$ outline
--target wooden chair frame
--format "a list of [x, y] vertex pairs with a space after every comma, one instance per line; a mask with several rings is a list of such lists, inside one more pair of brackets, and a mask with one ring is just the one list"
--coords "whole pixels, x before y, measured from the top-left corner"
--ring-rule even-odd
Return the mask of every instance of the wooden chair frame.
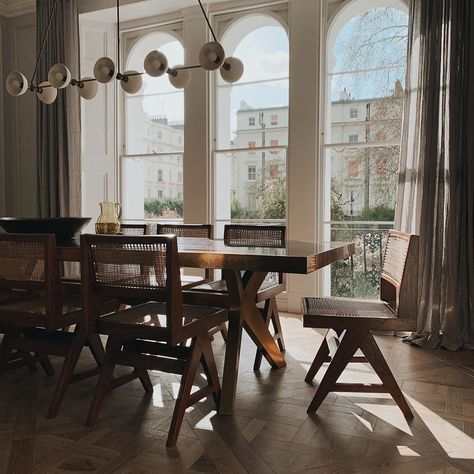
[[[132, 224], [126, 223], [120, 225], [121, 233], [124, 235], [148, 235], [148, 226], [146, 223], [140, 224]], [[131, 233], [123, 232], [122, 231], [123, 230], [131, 230], [132, 232]], [[136, 230], [137, 231], [141, 231], [141, 233], [132, 233]]]
[[[179, 237], [204, 238], [213, 239], [214, 234], [213, 225], [211, 224], [157, 224], [157, 234], [173, 234]], [[182, 285], [182, 290], [189, 290], [197, 286], [211, 282], [214, 278], [214, 270], [206, 267], [204, 277], [205, 278]], [[212, 342], [215, 334], [220, 332], [224, 342], [227, 342], [228, 333], [226, 323], [222, 323], [221, 325], [210, 330], [209, 334]]]
[[[314, 414], [330, 391], [350, 392], [390, 393], [407, 419], [413, 417], [411, 410], [372, 334], [374, 330], [407, 331], [416, 329], [416, 322], [418, 302], [418, 264], [419, 236], [391, 230], [388, 235], [381, 275], [380, 292], [380, 300], [381, 308], [393, 312], [393, 317], [383, 318], [373, 316], [355, 317], [315, 313], [310, 310], [310, 298], [303, 298], [303, 321], [305, 327], [324, 328], [328, 330], [305, 379], [306, 383], [311, 383], [324, 362], [331, 362], [308, 409], [308, 414]], [[382, 382], [381, 384], [336, 383], [339, 377], [350, 362], [370, 363]], [[406, 254], [400, 256], [401, 260], [394, 272], [386, 271], [392, 259], [397, 258], [391, 245], [392, 238], [406, 242]], [[358, 348], [363, 352], [364, 356], [354, 356]]]
[[[212, 240], [214, 237], [213, 224], [157, 224], [156, 234], [172, 234], [178, 237], [205, 238]], [[206, 267], [204, 279], [187, 285], [183, 285], [183, 289], [189, 289], [195, 286], [212, 281], [214, 277], [214, 270]]]
[[[48, 412], [47, 417], [53, 419], [57, 414], [69, 384], [98, 374], [105, 354], [104, 349], [99, 337], [90, 331], [90, 327], [84, 319], [82, 308], [70, 313], [63, 314], [63, 294], [60, 273], [60, 263], [57, 252], [55, 235], [14, 234], [2, 234], [0, 238], [0, 242], [8, 242], [12, 245], [24, 243], [35, 243], [43, 246], [44, 276], [41, 281], [14, 281], [0, 278], [0, 287], [31, 290], [36, 296], [27, 297], [38, 302], [44, 301], [45, 313], [22, 312], [17, 309], [13, 310], [6, 305], [0, 305], [0, 321], [5, 327], [5, 333], [0, 348], [0, 373], [7, 368], [9, 360], [11, 360], [15, 350], [20, 354], [35, 353], [49, 376], [53, 373], [52, 367], [45, 355], [54, 355], [64, 357], [64, 362]], [[81, 352], [84, 346], [88, 346], [98, 367], [75, 375], [74, 370]], [[118, 306], [112, 302], [106, 307], [107, 312]], [[73, 333], [66, 331], [70, 325], [76, 325]]]
[[[229, 246], [280, 247], [285, 245], [286, 231], [286, 227], [279, 225], [253, 225], [231, 224], [224, 227], [224, 243]], [[273, 336], [278, 345], [280, 351], [285, 351], [285, 346], [284, 339], [276, 300], [276, 296], [286, 290], [286, 275], [278, 273], [278, 284], [267, 287], [261, 287], [257, 293], [256, 304], [264, 303], [263, 308], [258, 308], [267, 327], [272, 324], [274, 332]], [[225, 284], [223, 284], [223, 289], [208, 289], [199, 287], [195, 288], [196, 293], [200, 292], [199, 296], [203, 298], [203, 301], [215, 301], [215, 305], [224, 306], [229, 303], [221, 295], [226, 293]], [[276, 235], [267, 242], [259, 243], [258, 238], [251, 236], [248, 240], [243, 242], [247, 233], [253, 234], [262, 232], [275, 233]], [[253, 370], [256, 371], [260, 369], [263, 356], [261, 351], [257, 348], [255, 357]], [[192, 300], [192, 294], [188, 297]], [[236, 233], [236, 238], [232, 235]]]
[[[227, 311], [215, 308], [199, 308], [207, 314], [204, 319], [183, 323], [183, 306], [176, 236], [162, 235], [143, 237], [82, 235], [81, 241], [84, 306], [88, 321], [96, 318], [95, 302], [98, 297], [105, 296], [111, 297], [120, 296], [125, 292], [127, 297], [141, 301], [153, 301], [135, 306], [118, 313], [111, 319], [107, 317], [97, 319], [96, 328], [99, 333], [109, 335], [104, 364], [86, 422], [87, 426], [94, 425], [107, 392], [139, 377], [146, 393], [154, 391], [147, 369], [181, 374], [181, 383], [167, 441], [168, 448], [176, 444], [186, 408], [211, 394], [218, 408], [221, 388], [208, 333], [209, 329], [227, 320]], [[166, 287], [154, 287], [152, 293], [148, 288], [128, 287], [126, 280], [118, 285], [98, 283], [95, 276], [94, 266], [99, 255], [101, 264], [115, 264], [117, 260], [117, 248], [125, 244], [129, 246], [129, 250], [120, 252], [120, 264], [149, 266], [149, 255], [140, 255], [150, 251], [133, 250], [134, 245], [144, 247], [158, 244], [165, 247], [165, 263]], [[207, 386], [191, 394], [191, 390], [197, 369], [201, 362], [207, 381]], [[137, 324], [144, 316], [161, 314], [164, 306], [166, 315], [166, 328], [156, 322], [152, 325]], [[113, 374], [116, 365], [133, 366], [133, 371], [115, 379]], [[99, 248], [101, 244], [118, 245], [114, 253]], [[191, 338], [191, 346], [182, 345]], [[90, 249], [97, 244], [94, 255]]]

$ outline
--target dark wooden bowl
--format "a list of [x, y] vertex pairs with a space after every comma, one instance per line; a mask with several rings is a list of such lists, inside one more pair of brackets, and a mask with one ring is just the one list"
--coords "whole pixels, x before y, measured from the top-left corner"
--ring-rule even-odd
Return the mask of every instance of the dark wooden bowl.
[[90, 221], [91, 217], [71, 217], [49, 218], [28, 218], [2, 217], [0, 220], [0, 226], [5, 232], [10, 233], [48, 234], [55, 234], [58, 241], [62, 241], [74, 239], [80, 232]]

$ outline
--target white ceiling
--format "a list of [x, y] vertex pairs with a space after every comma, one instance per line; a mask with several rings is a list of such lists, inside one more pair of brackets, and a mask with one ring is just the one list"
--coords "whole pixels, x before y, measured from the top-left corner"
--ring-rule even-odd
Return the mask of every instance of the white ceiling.
[[[198, 6], [198, 0], [145, 0], [120, 6], [120, 22], [129, 21], [168, 13], [194, 6]], [[104, 22], [115, 22], [116, 13], [115, 8], [108, 8], [86, 13], [80, 16], [89, 19]], [[227, 0], [204, 0], [202, 4], [219, 3]]]
[[[197, 0], [145, 0], [141, 1], [133, 0], [121, 0], [121, 21], [129, 21], [167, 13], [198, 5]], [[115, 22], [115, 0], [79, 0], [79, 10], [89, 12], [82, 14], [87, 18], [98, 21], [111, 22]], [[35, 11], [36, 0], [0, 0], [0, 15], [8, 17], [11, 17]], [[225, 2], [230, 0], [203, 0], [203, 4], [217, 3]]]

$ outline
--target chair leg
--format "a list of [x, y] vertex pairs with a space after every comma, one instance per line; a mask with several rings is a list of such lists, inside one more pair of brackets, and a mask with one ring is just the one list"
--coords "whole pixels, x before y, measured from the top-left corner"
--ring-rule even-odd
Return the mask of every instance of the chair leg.
[[281, 352], [285, 351], [285, 343], [284, 341], [279, 312], [275, 297], [271, 297], [271, 305], [272, 309], [271, 316], [271, 320], [274, 330], [275, 334], [278, 334], [277, 342]]
[[326, 338], [330, 330], [329, 329], [326, 333], [317, 353], [305, 378], [305, 383], [311, 383], [324, 362], [330, 361], [329, 356], [329, 347]]
[[115, 336], [110, 335], [107, 342], [105, 358], [103, 362], [99, 379], [89, 411], [85, 426], [92, 426], [96, 423], [99, 411], [113, 379], [113, 374], [115, 366], [115, 362], [116, 354], [121, 350], [121, 341]]
[[46, 417], [49, 418], [54, 418], [57, 414], [64, 397], [80, 355], [87, 338], [86, 331], [80, 324], [77, 324], [74, 331], [74, 335], [68, 352], [65, 357], [57, 385]]
[[18, 355], [24, 362], [30, 372], [31, 373], [35, 373], [37, 372], [37, 368], [32, 356], [30, 352], [24, 351], [20, 351], [19, 350]]
[[201, 362], [203, 366], [209, 386], [213, 387], [213, 396], [217, 411], [219, 408], [220, 396], [221, 392], [221, 388], [216, 365], [214, 356], [209, 338], [202, 341], [202, 353]]
[[105, 351], [100, 336], [97, 334], [93, 334], [88, 336], [87, 341], [89, 349], [98, 367], [102, 366], [105, 356]]
[[[188, 407], [189, 399], [190, 394], [195, 377], [195, 375], [201, 359], [202, 351], [200, 336], [192, 338], [191, 347], [191, 352], [188, 358], [182, 375], [180, 387], [173, 414], [166, 444], [167, 447], [172, 447], [176, 445], [177, 440], [184, 416], [186, 408]], [[205, 338], [209, 337], [206, 333]]]
[[220, 327], [220, 329], [221, 335], [225, 343], [227, 343], [228, 332], [227, 328], [226, 323], [222, 323]]
[[329, 366], [307, 411], [308, 414], [314, 414], [326, 397], [333, 389], [339, 377], [342, 373], [352, 357], [368, 334], [368, 330], [364, 330], [350, 329], [352, 330], [347, 330], [334, 357]]
[[150, 378], [147, 370], [139, 368], [135, 370], [137, 370], [139, 374], [139, 378], [142, 385], [145, 391], [145, 392], [150, 394], [153, 393], [153, 385]]
[[11, 343], [11, 341], [17, 331], [12, 326], [8, 326], [5, 331], [3, 338], [0, 345], [0, 374], [6, 370], [8, 362], [10, 359], [13, 349]]
[[[267, 327], [269, 326], [271, 321], [273, 326], [275, 336], [277, 334], [276, 341], [281, 352], [285, 351], [285, 346], [278, 309], [275, 297], [271, 297], [265, 301], [264, 308], [260, 310], [261, 313]], [[254, 371], [258, 371], [261, 365], [263, 354], [261, 350], [257, 348], [256, 352], [253, 369]]]
[[413, 414], [398, 384], [372, 334], [370, 333], [368, 338], [360, 345], [362, 351], [370, 364], [381, 380], [383, 384], [387, 389], [395, 401], [406, 418], [413, 418]]
[[220, 332], [225, 343], [227, 343], [228, 332], [227, 328], [226, 323], [222, 323], [209, 331], [209, 338], [212, 343], [214, 340], [214, 334]]
[[54, 369], [48, 356], [49, 355], [41, 354], [36, 354], [42, 367], [48, 377], [54, 375]]

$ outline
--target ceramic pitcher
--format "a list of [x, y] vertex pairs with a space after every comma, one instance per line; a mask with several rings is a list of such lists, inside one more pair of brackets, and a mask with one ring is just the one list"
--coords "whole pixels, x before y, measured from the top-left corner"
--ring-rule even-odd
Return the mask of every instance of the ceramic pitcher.
[[119, 203], [111, 202], [102, 202], [99, 204], [101, 212], [99, 216], [95, 225], [96, 233], [99, 234], [118, 234], [120, 231], [120, 227], [121, 207]]

